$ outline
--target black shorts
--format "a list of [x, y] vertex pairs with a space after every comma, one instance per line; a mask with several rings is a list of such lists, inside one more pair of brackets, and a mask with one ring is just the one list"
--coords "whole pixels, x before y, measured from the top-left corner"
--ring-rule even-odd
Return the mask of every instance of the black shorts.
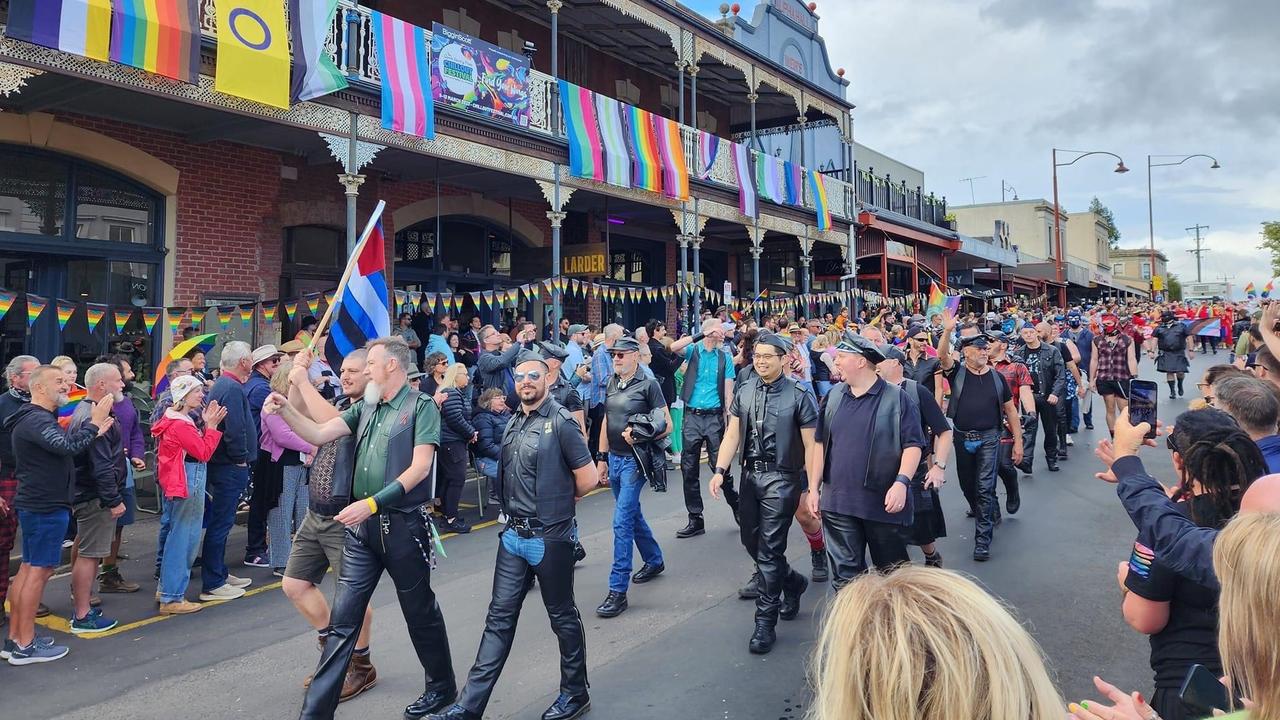
[[1098, 394], [1103, 396], [1112, 395], [1117, 395], [1127, 400], [1129, 393], [1129, 380], [1097, 380], [1097, 390]]

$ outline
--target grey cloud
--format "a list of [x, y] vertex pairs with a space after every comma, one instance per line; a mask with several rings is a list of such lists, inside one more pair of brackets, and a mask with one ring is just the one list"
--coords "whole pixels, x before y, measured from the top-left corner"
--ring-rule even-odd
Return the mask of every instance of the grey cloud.
[[982, 16], [1000, 23], [1011, 29], [1018, 29], [1038, 23], [1050, 26], [1058, 26], [1083, 19], [1096, 9], [1096, 0], [996, 0], [981, 9]]

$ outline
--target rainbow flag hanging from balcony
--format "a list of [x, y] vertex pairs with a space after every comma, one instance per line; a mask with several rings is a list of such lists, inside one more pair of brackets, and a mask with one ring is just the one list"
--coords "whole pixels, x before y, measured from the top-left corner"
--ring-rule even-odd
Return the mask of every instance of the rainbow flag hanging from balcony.
[[734, 159], [734, 165], [739, 192], [739, 210], [743, 215], [754, 218], [758, 216], [758, 209], [757, 188], [755, 182], [755, 176], [751, 168], [751, 157], [752, 153], [747, 146], [737, 143], [730, 143]]
[[563, 80], [558, 80], [563, 118], [567, 140], [569, 145], [570, 171], [572, 175], [597, 181], [604, 181], [605, 177], [602, 159], [602, 148], [600, 131], [593, 99], [594, 95], [591, 91]]
[[288, 7], [293, 52], [290, 97], [293, 102], [301, 102], [325, 95], [348, 87], [349, 83], [325, 48], [327, 37], [337, 10], [338, 0], [289, 0]]
[[798, 164], [787, 161], [782, 161], [784, 184], [784, 194], [786, 203], [792, 205], [801, 205], [803, 201], [801, 180], [803, 168]]
[[761, 152], [752, 150], [755, 158], [756, 184], [760, 197], [782, 205], [785, 200], [784, 178], [782, 159]]
[[631, 157], [628, 150], [627, 141], [622, 119], [622, 104], [615, 99], [599, 94], [593, 94], [604, 163], [604, 182], [626, 188], [631, 187]]
[[429, 50], [430, 45], [422, 28], [377, 11], [371, 11], [371, 22], [377, 47], [377, 57], [381, 80], [381, 127], [430, 140], [434, 138], [434, 104], [430, 77]]
[[804, 170], [808, 176], [808, 180], [815, 207], [817, 228], [821, 233], [831, 229], [831, 216], [829, 202], [825, 184], [825, 176], [819, 172], [811, 169]]
[[721, 143], [721, 138], [705, 131], [698, 130], [698, 153], [699, 157], [698, 178], [705, 180], [710, 176], [712, 168], [717, 158]]
[[633, 187], [654, 192], [662, 192], [661, 160], [653, 127], [652, 113], [630, 105], [624, 105], [629, 144], [633, 160], [632, 173]]
[[199, 15], [199, 0], [113, 0], [110, 53], [110, 60], [195, 85], [198, 79], [200, 39], [198, 23]]
[[653, 115], [653, 129], [662, 165], [663, 176], [662, 181], [664, 196], [680, 200], [688, 200], [690, 196], [688, 172], [680, 127], [676, 121], [661, 116]]
[[6, 33], [8, 37], [105, 62], [109, 57], [111, 38], [111, 0], [11, 0]]

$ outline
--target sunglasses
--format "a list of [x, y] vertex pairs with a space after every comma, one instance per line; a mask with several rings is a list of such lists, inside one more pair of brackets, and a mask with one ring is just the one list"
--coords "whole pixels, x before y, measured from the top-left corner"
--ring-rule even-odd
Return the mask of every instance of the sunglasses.
[[513, 373], [514, 382], [521, 382], [527, 379], [535, 382], [541, 380], [544, 374], [543, 371], [534, 370], [523, 373]]
[[628, 353], [634, 351], [612, 351], [608, 354], [614, 359], [625, 357]]

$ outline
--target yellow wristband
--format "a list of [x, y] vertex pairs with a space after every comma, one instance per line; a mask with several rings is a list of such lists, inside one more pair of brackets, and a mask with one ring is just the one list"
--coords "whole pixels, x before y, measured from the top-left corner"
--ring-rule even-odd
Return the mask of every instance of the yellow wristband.
[[376, 514], [378, 511], [377, 503], [373, 497], [368, 497], [370, 498], [366, 498], [366, 502], [370, 510], [371, 514]]

